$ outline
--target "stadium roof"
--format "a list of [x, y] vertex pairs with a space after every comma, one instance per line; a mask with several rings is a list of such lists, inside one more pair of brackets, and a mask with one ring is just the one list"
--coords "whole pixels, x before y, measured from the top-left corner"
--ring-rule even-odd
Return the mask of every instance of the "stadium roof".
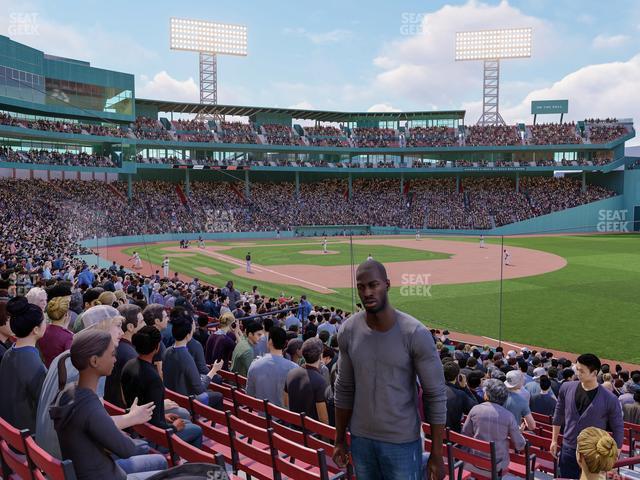
[[175, 102], [145, 99], [135, 98], [136, 106], [157, 108], [159, 112], [166, 112], [198, 114], [242, 116], [250, 116], [258, 113], [285, 114], [297, 119], [305, 119], [332, 122], [345, 122], [365, 118], [388, 120], [437, 119], [464, 119], [465, 110], [439, 111], [389, 112], [342, 112], [270, 107], [239, 106], [227, 105], [215, 105], [195, 103]]

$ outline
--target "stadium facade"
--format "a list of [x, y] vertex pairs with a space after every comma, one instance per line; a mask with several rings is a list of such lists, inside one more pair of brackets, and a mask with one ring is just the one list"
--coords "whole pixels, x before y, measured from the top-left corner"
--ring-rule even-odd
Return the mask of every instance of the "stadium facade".
[[[97, 68], [84, 61], [54, 57], [0, 35], [0, 115], [0, 146], [13, 152], [13, 157], [0, 156], [0, 177], [126, 181], [130, 197], [136, 180], [159, 180], [179, 183], [188, 197], [191, 181], [243, 181], [245, 196], [250, 197], [253, 182], [278, 181], [295, 182], [297, 191], [302, 183], [331, 178], [345, 179], [348, 186], [345, 197], [352, 195], [353, 181], [363, 178], [395, 179], [399, 194], [409, 196], [412, 180], [428, 177], [449, 177], [461, 190], [465, 177], [512, 177], [517, 192], [522, 177], [563, 175], [578, 178], [584, 187], [597, 184], [616, 193], [609, 198], [517, 222], [468, 233], [503, 234], [597, 231], [621, 231], [613, 223], [622, 216], [629, 222], [626, 230], [640, 230], [640, 163], [636, 157], [625, 156], [625, 143], [636, 135], [631, 119], [618, 119], [600, 122], [620, 128], [621, 135], [595, 143], [589, 140], [589, 132], [596, 124], [586, 120], [575, 123], [576, 143], [537, 143], [532, 125], [519, 124], [512, 128], [519, 140], [508, 145], [471, 143], [464, 111], [344, 112], [224, 105], [208, 105], [136, 98], [134, 75]], [[109, 160], [109, 166], [74, 165], [63, 162], [27, 161], [24, 153], [33, 149], [96, 156]], [[226, 137], [222, 121], [242, 119], [251, 125], [251, 132]], [[195, 115], [205, 119], [205, 131], [182, 130], [175, 120]], [[370, 138], [360, 141], [356, 134], [363, 129], [381, 129], [390, 137], [381, 142]], [[136, 126], [136, 121], [143, 117], [157, 121], [162, 133], [145, 134], [144, 122]], [[366, 225], [367, 233], [408, 233], [414, 230]], [[323, 136], [322, 125], [333, 125], [336, 129]], [[444, 137], [432, 139], [437, 126]]]

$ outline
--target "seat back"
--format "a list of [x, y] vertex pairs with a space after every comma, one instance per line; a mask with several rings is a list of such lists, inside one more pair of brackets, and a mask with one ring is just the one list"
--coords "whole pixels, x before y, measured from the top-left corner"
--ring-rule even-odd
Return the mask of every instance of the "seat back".
[[191, 416], [193, 416], [193, 410], [192, 401], [190, 397], [181, 394], [171, 390], [165, 387], [165, 398], [174, 402], [180, 407], [184, 408], [190, 412]]
[[550, 451], [551, 442], [551, 438], [541, 437], [529, 432], [523, 432], [523, 435], [528, 445], [530, 454], [534, 454], [536, 457], [536, 469], [557, 476], [558, 472], [558, 465], [557, 458], [552, 455]]
[[32, 465], [32, 471], [34, 480], [75, 480], [76, 477], [71, 460], [61, 461], [51, 455], [39, 446], [32, 437], [27, 437], [25, 440], [27, 455]]
[[497, 480], [499, 475], [497, 468], [497, 462], [494, 442], [488, 442], [457, 433], [453, 431], [448, 431], [448, 437], [450, 442], [449, 449], [449, 463], [454, 465], [456, 461], [461, 461], [465, 462], [465, 468], [471, 468], [475, 477], [488, 478], [492, 480]]
[[232, 393], [234, 408], [234, 415], [252, 424], [265, 429], [269, 427], [269, 423], [266, 412], [268, 400], [260, 400], [244, 393], [237, 389], [233, 389]]
[[260, 471], [253, 463], [273, 469], [273, 461], [268, 430], [263, 429], [252, 425], [245, 421], [231, 414], [231, 412], [226, 412], [228, 430], [231, 441], [231, 446], [233, 453], [233, 466], [234, 470], [239, 470], [251, 475], [260, 475]]
[[2, 474], [3, 478], [8, 478], [12, 472], [24, 479], [30, 479], [31, 473], [26, 452], [25, 440], [29, 435], [29, 429], [20, 430], [14, 427], [0, 417], [0, 449], [2, 456]]
[[105, 409], [110, 416], [118, 416], [126, 414], [126, 411], [123, 409], [110, 403], [105, 400], [103, 403]]
[[153, 449], [160, 447], [164, 448], [169, 453], [165, 455], [170, 466], [173, 466], [173, 458], [174, 456], [169, 439], [169, 436], [173, 430], [169, 429], [164, 430], [148, 423], [134, 425], [132, 429], [141, 437], [149, 441]]
[[171, 433], [169, 436], [169, 440], [174, 456], [174, 464], [178, 464], [180, 460], [191, 463], [216, 463], [217, 461], [214, 454], [198, 448], [181, 439], [178, 435]]
[[281, 475], [293, 480], [305, 480], [309, 479], [320, 480], [328, 480], [329, 476], [327, 466], [325, 452], [323, 449], [314, 449], [299, 445], [277, 434], [270, 430], [271, 444], [273, 449], [274, 461], [274, 469], [277, 475]]
[[541, 423], [547, 425], [552, 425], [552, 416], [546, 415], [541, 414], [536, 412], [532, 412], [532, 415], [534, 419], [537, 423]]
[[237, 373], [225, 370], [219, 370], [218, 373], [223, 380], [223, 382], [229, 385], [236, 387], [238, 387], [238, 383], [237, 379], [238, 375]]
[[[193, 401], [194, 415], [194, 423], [199, 426], [202, 430], [204, 437], [214, 442], [212, 448], [216, 451], [224, 451], [224, 458], [230, 463], [232, 462], [231, 445], [231, 441], [227, 426], [227, 419], [224, 412], [214, 409], [196, 400]], [[220, 448], [222, 446], [227, 448]]]
[[335, 441], [336, 432], [335, 427], [328, 425], [311, 418], [307, 416], [303, 416], [303, 428], [306, 434], [311, 434], [320, 438], [329, 443], [333, 444]]
[[268, 402], [266, 403], [266, 411], [269, 422], [269, 426], [276, 433], [295, 442], [307, 446], [305, 432], [303, 426], [304, 413], [293, 412]]
[[[510, 452], [510, 464], [509, 469], [512, 470], [512, 466], [518, 467], [518, 473], [524, 469], [525, 478], [528, 480], [533, 480], [536, 466], [536, 454], [531, 452], [531, 449], [529, 444], [526, 440], [524, 449], [520, 454], [513, 451]], [[510, 472], [515, 474], [517, 472]]]

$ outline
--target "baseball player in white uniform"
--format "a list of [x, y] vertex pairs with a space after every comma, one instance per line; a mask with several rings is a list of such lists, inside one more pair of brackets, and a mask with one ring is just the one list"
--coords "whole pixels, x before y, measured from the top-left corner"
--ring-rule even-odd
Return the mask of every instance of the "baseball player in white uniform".
[[165, 256], [163, 262], [162, 261], [163, 274], [163, 278], [169, 278], [169, 267], [170, 261], [168, 257], [169, 256]]
[[504, 264], [507, 266], [511, 266], [510, 259], [511, 261], [511, 254], [505, 248], [504, 250]]
[[323, 240], [322, 244], [323, 250], [323, 254], [326, 254], [327, 252], [327, 241], [326, 236]]
[[481, 235], [480, 238], [480, 248], [485, 248], [485, 244], [484, 235]]

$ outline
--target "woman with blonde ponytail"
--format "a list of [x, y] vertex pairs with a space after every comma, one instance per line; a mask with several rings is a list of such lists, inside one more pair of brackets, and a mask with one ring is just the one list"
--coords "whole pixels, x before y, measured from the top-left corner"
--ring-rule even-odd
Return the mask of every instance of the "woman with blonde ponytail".
[[612, 469], [618, 457], [618, 448], [614, 439], [604, 430], [594, 427], [588, 427], [581, 431], [577, 439], [576, 457], [578, 463], [582, 470], [580, 480], [587, 480], [606, 479], [606, 473]]

